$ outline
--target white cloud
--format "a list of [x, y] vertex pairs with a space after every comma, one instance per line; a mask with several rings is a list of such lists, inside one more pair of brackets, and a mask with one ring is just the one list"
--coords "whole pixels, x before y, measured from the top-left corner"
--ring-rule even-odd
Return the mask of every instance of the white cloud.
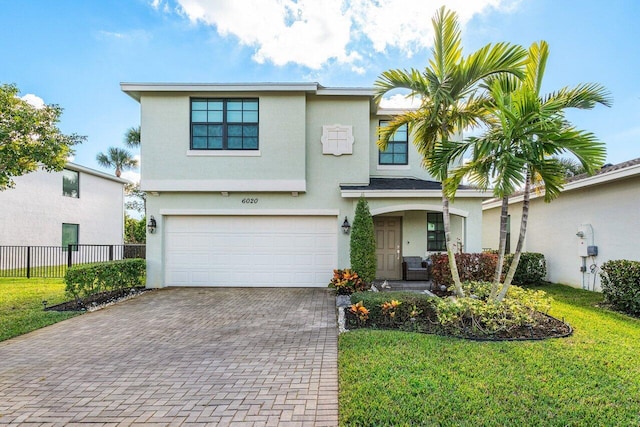
[[140, 181], [140, 174], [139, 172], [129, 171], [123, 171], [121, 175], [121, 178], [128, 180], [134, 183], [139, 183]]
[[[121, 177], [130, 181], [134, 183], [139, 183], [140, 181], [140, 176], [141, 176], [140, 172], [129, 170], [122, 172]], [[138, 164], [137, 170], [139, 171], [140, 170], [141, 162], [141, 158], [140, 154], [136, 154], [132, 157], [136, 160], [137, 160]]]
[[95, 37], [100, 40], [105, 40], [109, 41], [114, 40], [125, 42], [134, 42], [139, 43], [148, 41], [151, 37], [151, 34], [144, 30], [132, 30], [123, 32], [99, 30], [94, 33]]
[[420, 98], [416, 97], [409, 97], [405, 95], [401, 94], [395, 94], [388, 97], [383, 98], [380, 103], [380, 107], [390, 109], [405, 109], [416, 108], [420, 107]]
[[38, 109], [44, 108], [45, 104], [42, 98], [38, 97], [37, 95], [31, 94], [26, 94], [19, 99], [21, 99], [29, 104], [35, 108]]
[[[383, 52], [390, 48], [399, 49], [408, 57], [430, 45], [432, 38], [431, 18], [442, 2], [420, 0], [219, 0], [176, 0], [179, 12], [193, 22], [215, 27], [220, 36], [236, 36], [241, 44], [255, 48], [254, 59], [258, 64], [268, 61], [280, 66], [291, 62], [317, 70], [331, 61], [352, 65], [354, 72], [361, 73], [365, 70], [359, 62], [367, 53], [361, 42], [367, 40], [376, 52]], [[447, 7], [458, 12], [460, 24], [464, 26], [474, 15], [484, 12], [491, 7], [507, 11], [511, 11], [520, 0], [447, 0]], [[150, 4], [157, 9], [164, 4], [162, 0], [152, 0]]]

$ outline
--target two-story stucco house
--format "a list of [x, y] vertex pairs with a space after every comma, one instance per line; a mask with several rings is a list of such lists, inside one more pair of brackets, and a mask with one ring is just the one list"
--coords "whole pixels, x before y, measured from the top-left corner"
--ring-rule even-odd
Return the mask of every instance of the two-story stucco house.
[[128, 181], [85, 167], [69, 162], [61, 172], [49, 172], [40, 170], [15, 178], [15, 187], [0, 192], [0, 246], [66, 246], [70, 244], [98, 244], [105, 245], [122, 244], [124, 223], [124, 185]]
[[[326, 88], [316, 83], [206, 84], [121, 83], [122, 90], [141, 104], [141, 186], [148, 194], [147, 215], [157, 221], [156, 233], [147, 236], [147, 286], [327, 286], [334, 268], [349, 267], [349, 234], [342, 231], [344, 222], [352, 223], [358, 197], [365, 196], [374, 219], [378, 248], [378, 278], [400, 279], [402, 256], [422, 256], [444, 249], [440, 185], [421, 166], [421, 160], [406, 129], [398, 131], [384, 153], [376, 148], [377, 129], [399, 111], [380, 110], [373, 101], [372, 88]], [[461, 189], [451, 207], [453, 238], [467, 251], [481, 251], [482, 193]]]

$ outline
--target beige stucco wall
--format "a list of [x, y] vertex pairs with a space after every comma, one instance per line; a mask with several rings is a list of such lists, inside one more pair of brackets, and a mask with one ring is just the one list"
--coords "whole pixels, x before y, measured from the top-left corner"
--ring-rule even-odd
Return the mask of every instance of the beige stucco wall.
[[141, 155], [144, 160], [141, 171], [141, 185], [144, 190], [154, 191], [171, 184], [174, 191], [189, 191], [199, 186], [221, 190], [237, 190], [229, 186], [229, 181], [243, 181], [246, 189], [257, 188], [264, 180], [305, 182], [305, 93], [290, 94], [216, 93], [214, 97], [237, 98], [259, 98], [259, 152], [238, 152], [221, 156], [219, 152], [205, 151], [188, 153], [190, 145], [190, 97], [205, 97], [213, 95], [194, 92], [186, 94], [148, 94], [141, 97], [141, 123], [142, 133]]
[[[597, 273], [598, 267], [608, 260], [625, 259], [640, 261], [640, 250], [637, 245], [640, 238], [640, 176], [627, 179], [563, 192], [559, 198], [547, 204], [540, 198], [532, 199], [525, 245], [525, 251], [544, 253], [546, 259], [549, 281], [566, 284], [575, 287], [586, 287], [593, 289], [600, 290], [600, 277]], [[588, 244], [598, 245], [598, 256], [586, 258], [587, 271], [584, 275], [580, 270], [582, 259], [578, 254], [579, 238], [575, 235], [582, 224], [590, 224], [593, 228], [593, 240], [589, 239]], [[483, 247], [497, 248], [500, 207], [483, 211]], [[522, 203], [510, 204], [512, 248], [516, 246], [520, 224]], [[596, 269], [596, 275], [590, 272], [592, 264]]]
[[[372, 160], [377, 166], [376, 128], [379, 118], [372, 115], [369, 96], [347, 96], [319, 95], [296, 92], [285, 94], [217, 93], [143, 94], [141, 98], [142, 120], [142, 187], [151, 193], [147, 200], [147, 214], [154, 216], [158, 224], [158, 233], [147, 236], [147, 286], [153, 287], [163, 286], [164, 220], [167, 215], [183, 214], [220, 215], [268, 215], [276, 212], [282, 215], [327, 215], [335, 218], [338, 240], [338, 267], [349, 267], [349, 237], [339, 229], [346, 216], [352, 224], [358, 198], [341, 197], [340, 184], [369, 184]], [[259, 97], [259, 156], [217, 156], [215, 152], [205, 156], [189, 155], [189, 96], [208, 97]], [[407, 198], [369, 198], [370, 209], [380, 208], [403, 215], [403, 251], [408, 255], [426, 256], [426, 210], [441, 211], [441, 198]], [[481, 228], [481, 200], [458, 198], [452, 207], [460, 211], [451, 219], [454, 238], [465, 239], [468, 250], [480, 250], [480, 234], [467, 232]], [[340, 155], [322, 154], [322, 125], [351, 125], [354, 138], [353, 153]], [[419, 157], [411, 144], [409, 169], [398, 170], [386, 176], [430, 178], [421, 167]], [[250, 182], [262, 183], [270, 180], [285, 183], [282, 187], [275, 186], [267, 191], [254, 188]], [[286, 186], [286, 181], [305, 181], [305, 190], [294, 192]], [[207, 182], [223, 180], [230, 184], [228, 188], [218, 186], [215, 190], [206, 191]], [[172, 192], [160, 189], [168, 182], [176, 186]], [[258, 199], [256, 204], [241, 203], [246, 198]], [[233, 187], [239, 181], [246, 183], [244, 188]], [[409, 204], [415, 208], [405, 209]]]
[[0, 245], [21, 245], [60, 246], [62, 242], [62, 223], [79, 224], [79, 244], [122, 244], [123, 240], [124, 203], [123, 198], [123, 184], [86, 173], [79, 172], [79, 198], [63, 196], [63, 183], [62, 172], [46, 172], [41, 170], [15, 178], [16, 188], [0, 191]]

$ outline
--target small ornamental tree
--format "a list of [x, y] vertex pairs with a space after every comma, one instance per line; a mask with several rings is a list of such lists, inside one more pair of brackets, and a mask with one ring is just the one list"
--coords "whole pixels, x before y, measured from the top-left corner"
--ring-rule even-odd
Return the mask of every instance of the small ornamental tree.
[[73, 153], [73, 146], [84, 141], [85, 137], [74, 134], [68, 135], [63, 134], [57, 127], [63, 109], [56, 105], [44, 105], [37, 108], [18, 96], [20, 90], [13, 84], [0, 84], [0, 191], [11, 188], [15, 185], [13, 178], [35, 171], [39, 168], [49, 171], [59, 171], [63, 169], [69, 156]]
[[377, 266], [376, 253], [376, 244], [373, 221], [367, 202], [364, 197], [361, 197], [358, 202], [351, 232], [350, 243], [350, 256], [351, 268], [358, 273], [359, 277], [369, 284], [374, 280]]

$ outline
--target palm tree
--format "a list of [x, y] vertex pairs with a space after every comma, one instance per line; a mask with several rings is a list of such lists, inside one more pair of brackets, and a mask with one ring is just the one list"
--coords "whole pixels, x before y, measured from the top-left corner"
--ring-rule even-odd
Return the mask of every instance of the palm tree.
[[[461, 43], [461, 34], [456, 14], [442, 6], [432, 20], [435, 33], [431, 59], [423, 71], [415, 69], [407, 70], [390, 70], [383, 72], [376, 82], [376, 103], [380, 101], [385, 94], [396, 89], [408, 89], [411, 95], [421, 98], [421, 105], [417, 110], [398, 115], [386, 126], [379, 129], [378, 147], [383, 150], [397, 129], [406, 124], [414, 136], [414, 142], [423, 160], [423, 164], [432, 175], [444, 183], [448, 179], [449, 166], [453, 158], [446, 156], [435, 156], [436, 151], [448, 148], [451, 137], [466, 128], [476, 126], [483, 122], [487, 109], [487, 99], [477, 93], [479, 84], [486, 78], [497, 73], [508, 73], [521, 76], [526, 53], [522, 47], [503, 43], [485, 46], [464, 58]], [[449, 197], [443, 190], [442, 199], [446, 247], [456, 293], [460, 296], [464, 296], [451, 242], [450, 228]]]
[[128, 170], [136, 168], [138, 166], [138, 162], [128, 150], [115, 147], [110, 147], [106, 153], [108, 154], [100, 153], [96, 156], [97, 163], [104, 167], [111, 168], [115, 168], [115, 176], [120, 177], [123, 170]]
[[124, 141], [125, 145], [132, 148], [136, 148], [140, 146], [141, 142], [141, 127], [139, 126], [137, 127], [132, 127], [127, 130], [125, 134]]
[[[611, 101], [608, 91], [602, 86], [595, 84], [584, 84], [540, 96], [540, 89], [549, 52], [547, 43], [543, 41], [531, 45], [524, 79], [519, 80], [509, 76], [489, 77], [487, 84], [493, 107], [490, 127], [484, 135], [478, 138], [472, 138], [455, 148], [456, 153], [472, 148], [473, 153], [471, 161], [453, 172], [451, 180], [447, 182], [447, 192], [452, 192], [464, 176], [468, 176], [471, 181], [483, 189], [493, 185], [493, 195], [502, 199], [500, 230], [499, 258], [491, 294], [492, 299], [502, 300], [512, 282], [521, 254], [527, 227], [531, 186], [538, 183], [544, 191], [544, 201], [549, 202], [560, 195], [565, 179], [565, 168], [557, 156], [566, 153], [573, 154], [587, 173], [592, 173], [604, 163], [606, 152], [605, 146], [592, 133], [575, 129], [565, 118], [564, 111], [569, 108], [592, 109], [598, 104], [609, 106]], [[506, 240], [506, 229], [509, 195], [523, 187], [523, 210], [519, 236], [513, 259], [501, 289], [500, 285]]]

